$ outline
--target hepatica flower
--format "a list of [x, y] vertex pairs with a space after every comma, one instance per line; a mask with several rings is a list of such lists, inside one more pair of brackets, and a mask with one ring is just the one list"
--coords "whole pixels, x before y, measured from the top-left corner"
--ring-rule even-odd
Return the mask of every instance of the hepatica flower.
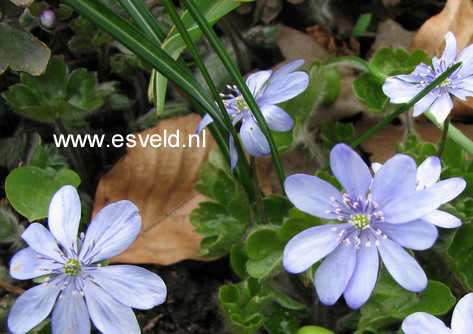
[[337, 144], [331, 152], [330, 162], [333, 173], [344, 189], [343, 193], [327, 182], [315, 176], [300, 174], [292, 175], [285, 180], [285, 187], [288, 197], [297, 208], [314, 216], [335, 221], [329, 224], [310, 228], [300, 233], [290, 240], [284, 249], [283, 262], [285, 269], [292, 273], [299, 273], [306, 270], [321, 259], [325, 258], [316, 271], [314, 279], [316, 291], [321, 302], [327, 305], [333, 305], [342, 294], [350, 308], [357, 309], [367, 301], [373, 290], [377, 280], [379, 265], [379, 254], [386, 268], [394, 279], [405, 289], [417, 292], [423, 290], [427, 284], [427, 278], [421, 267], [402, 247], [423, 250], [432, 246], [438, 235], [437, 229], [430, 223], [419, 219], [437, 209], [449, 195], [451, 189], [442, 187], [440, 182], [422, 190], [416, 190], [417, 172], [415, 161], [408, 156], [398, 154], [381, 166], [373, 178], [368, 167], [363, 161], [351, 148], [344, 144]]
[[140, 267], [127, 265], [101, 266], [99, 262], [121, 253], [131, 245], [137, 236], [141, 227], [141, 219], [135, 205], [128, 201], [120, 201], [109, 205], [102, 209], [92, 221], [85, 236], [77, 239], [81, 209], [80, 202], [76, 189], [71, 186], [64, 186], [54, 196], [50, 204], [48, 222], [49, 230], [37, 223], [31, 224], [22, 235], [29, 247], [18, 252], [11, 260], [10, 273], [15, 279], [29, 279], [47, 275], [43, 283], [24, 292], [16, 301], [11, 309], [8, 319], [8, 327], [12, 333], [25, 333], [45, 319], [52, 310], [51, 324], [53, 333], [90, 333], [91, 327], [89, 316], [100, 333], [139, 333], [140, 329], [135, 316], [131, 308], [148, 309], [163, 303], [166, 297], [166, 286], [160, 277], [153, 273]]
[[422, 312], [417, 312], [410, 315], [402, 322], [402, 329], [405, 334], [429, 334], [433, 333], [440, 334], [471, 334], [473, 327], [473, 293], [469, 293], [459, 300], [455, 308], [452, 316], [451, 325], [451, 329], [445, 326], [443, 322], [437, 318], [429, 314]]
[[440, 124], [444, 121], [453, 107], [453, 102], [452, 95], [462, 100], [466, 100], [466, 96], [473, 96], [473, 44], [461, 51], [456, 59], [457, 42], [453, 33], [449, 32], [445, 35], [446, 46], [441, 58], [433, 57], [432, 62], [432, 67], [424, 63], [417, 66], [413, 73], [406, 75], [399, 75], [387, 78], [383, 87], [383, 92], [390, 98], [392, 103], [406, 103], [433, 81], [436, 78], [457, 62], [462, 62], [461, 66], [439, 85], [418, 102], [414, 106], [414, 116], [418, 116], [428, 109], [435, 117]]
[[[296, 60], [285, 65], [273, 73], [272, 70], [260, 71], [249, 75], [245, 82], [256, 101], [269, 127], [272, 131], [283, 132], [291, 130], [294, 125], [294, 121], [286, 112], [276, 105], [277, 104], [288, 100], [296, 96], [305, 90], [309, 83], [309, 76], [304, 72], [295, 70], [303, 64], [304, 60]], [[270, 148], [267, 140], [252, 114], [245, 100], [236, 86], [227, 86], [234, 93], [226, 95], [221, 94], [224, 99], [224, 104], [227, 112], [231, 119], [234, 126], [241, 122], [240, 135], [243, 146], [248, 153], [253, 156], [264, 156], [270, 154]], [[233, 169], [237, 161], [237, 155], [233, 139], [230, 135], [229, 143], [231, 158], [231, 168]], [[199, 123], [196, 133], [198, 133], [213, 120], [207, 113]]]
[[[441, 197], [441, 204], [444, 204], [450, 201], [459, 195], [466, 188], [466, 182], [460, 178], [454, 178], [438, 181], [441, 173], [441, 162], [439, 158], [435, 156], [428, 157], [418, 168], [416, 175], [416, 190], [420, 190], [428, 188], [434, 185], [439, 190], [438, 193]], [[453, 215], [441, 210], [436, 210], [418, 219], [443, 228], [454, 228], [458, 227], [462, 224], [461, 220]], [[378, 163], [372, 163], [372, 168], [376, 173], [382, 165]]]

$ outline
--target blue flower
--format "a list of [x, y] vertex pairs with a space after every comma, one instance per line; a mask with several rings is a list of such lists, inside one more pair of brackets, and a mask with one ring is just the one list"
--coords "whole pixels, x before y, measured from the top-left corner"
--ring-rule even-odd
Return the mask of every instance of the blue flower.
[[[417, 179], [416, 190], [420, 190], [434, 187], [437, 194], [441, 196], [441, 204], [444, 204], [454, 199], [466, 188], [466, 181], [457, 177], [439, 181], [441, 170], [441, 162], [439, 158], [435, 156], [431, 156], [424, 160], [417, 170], [416, 179]], [[434, 210], [434, 211], [418, 219], [443, 228], [455, 228], [461, 226], [462, 223], [460, 219], [442, 210]], [[372, 168], [375, 173], [378, 171], [382, 164], [377, 163], [373, 163]]]
[[77, 236], [79, 226], [81, 205], [76, 189], [71, 186], [64, 186], [54, 195], [49, 207], [48, 231], [43, 225], [36, 223], [31, 224], [22, 235], [29, 247], [18, 252], [11, 260], [10, 269], [11, 276], [17, 279], [29, 279], [45, 276], [42, 284], [29, 289], [18, 298], [11, 309], [8, 319], [8, 327], [12, 333], [25, 333], [45, 319], [52, 310], [51, 324], [53, 333], [90, 333], [91, 326], [89, 316], [98, 330], [104, 333], [141, 333], [135, 316], [131, 308], [148, 309], [164, 302], [166, 297], [166, 286], [160, 277], [153, 273], [140, 267], [127, 265], [101, 266], [99, 262], [114, 256], [124, 251], [134, 242], [141, 228], [141, 219], [135, 205], [128, 201], [121, 201], [108, 205], [99, 212], [89, 225], [86, 236], [82, 233], [78, 241]]
[[292, 175], [286, 179], [285, 184], [287, 195], [296, 208], [317, 217], [341, 221], [310, 228], [300, 233], [290, 240], [284, 249], [283, 264], [286, 270], [292, 273], [303, 272], [325, 257], [315, 274], [314, 281], [316, 290], [321, 302], [327, 305], [333, 305], [343, 293], [348, 305], [354, 309], [361, 307], [368, 299], [376, 284], [379, 266], [379, 254], [386, 268], [394, 279], [405, 289], [417, 292], [423, 290], [427, 284], [427, 278], [421, 267], [402, 247], [423, 250], [432, 246], [438, 235], [437, 229], [430, 223], [418, 219], [436, 210], [448, 196], [447, 192], [437, 195], [440, 186], [434, 185], [426, 189], [416, 190], [417, 172], [415, 161], [408, 156], [398, 154], [381, 166], [373, 178], [368, 167], [363, 161], [351, 148], [344, 144], [338, 144], [331, 150], [330, 161], [332, 171], [344, 189], [344, 194], [327, 182], [315, 176], [300, 174]]
[[473, 45], [469, 46], [460, 52], [459, 56], [456, 59], [457, 42], [453, 33], [449, 32], [445, 35], [446, 46], [441, 58], [433, 57], [432, 62], [433, 68], [423, 63], [417, 66], [413, 73], [406, 75], [399, 75], [387, 78], [383, 87], [383, 92], [390, 98], [392, 103], [406, 103], [433, 81], [436, 78], [457, 62], [462, 62], [461, 66], [439, 85], [414, 105], [414, 116], [418, 116], [428, 109], [435, 117], [440, 124], [444, 121], [453, 107], [453, 100], [451, 94], [462, 100], [466, 100], [466, 97], [473, 96]]
[[410, 315], [402, 322], [402, 329], [405, 334], [429, 334], [433, 333], [442, 334], [471, 334], [473, 327], [473, 293], [469, 293], [459, 300], [453, 312], [451, 323], [451, 329], [445, 326], [443, 322], [437, 318], [427, 313], [421, 312], [417, 312]]
[[[309, 81], [309, 76], [304, 72], [295, 70], [303, 64], [304, 60], [296, 60], [285, 65], [273, 73], [272, 70], [260, 71], [249, 75], [245, 82], [256, 101], [271, 131], [283, 132], [291, 130], [294, 125], [294, 121], [286, 112], [276, 105], [277, 104], [288, 100], [303, 92], [308, 87]], [[240, 135], [243, 146], [248, 153], [253, 156], [265, 156], [270, 154], [270, 149], [269, 144], [251, 112], [245, 100], [236, 86], [227, 86], [234, 93], [227, 95], [221, 94], [227, 112], [231, 119], [234, 126], [241, 121]], [[232, 135], [230, 136], [229, 143], [231, 158], [231, 168], [233, 169], [237, 161], [237, 155]], [[212, 122], [211, 117], [207, 114], [202, 119], [197, 128], [196, 133], [198, 133], [206, 126]]]

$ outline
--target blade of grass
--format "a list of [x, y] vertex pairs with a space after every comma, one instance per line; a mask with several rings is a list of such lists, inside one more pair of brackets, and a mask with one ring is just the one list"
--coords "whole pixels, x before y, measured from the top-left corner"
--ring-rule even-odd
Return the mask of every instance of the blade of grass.
[[461, 61], [448, 69], [434, 80], [425, 88], [415, 96], [411, 100], [406, 103], [402, 105], [395, 111], [382, 120], [377, 124], [366, 132], [360, 137], [354, 141], [351, 145], [353, 148], [357, 146], [388, 124], [404, 112], [408, 110], [416, 103], [447, 78], [461, 65]]
[[221, 99], [217, 89], [207, 69], [194, 44], [177, 11], [171, 0], [163, 0], [163, 4], [174, 23], [180, 34], [201, 72], [215, 100], [219, 107], [224, 120], [226, 123], [228, 129], [230, 129], [230, 135], [233, 136], [238, 155], [238, 160], [237, 167], [242, 175], [245, 175], [244, 180], [244, 186], [251, 200], [253, 197], [253, 188], [250, 183], [245, 185], [246, 181], [251, 181], [251, 177], [249, 173], [249, 166], [238, 138], [236, 131]]
[[205, 115], [204, 109], [211, 116], [214, 122], [209, 128], [219, 147], [227, 160], [230, 161], [230, 156], [227, 144], [226, 136], [228, 133], [222, 121], [217, 112], [218, 110], [213, 101], [205, 92], [191, 75], [162, 50], [153, 43], [138, 29], [108, 7], [99, 1], [93, 0], [61, 0], [63, 2], [88, 19], [137, 55], [149, 63], [157, 70], [169, 79], [174, 82], [198, 105], [201, 116]]
[[142, 1], [124, 0], [117, 0], [121, 5], [127, 12], [131, 16], [134, 21], [145, 34], [149, 38], [158, 45], [162, 43], [166, 37], [166, 35], [159, 25], [156, 19], [152, 14], [147, 8]]
[[200, 11], [192, 1], [184, 0], [182, 2], [194, 19], [213, 48], [227, 70], [232, 77], [253, 114], [260, 128], [268, 141], [273, 159], [283, 191], [284, 193], [284, 183], [285, 177], [284, 172], [277, 148], [264, 117], [236, 66], [231, 59], [228, 53], [220, 40], [210, 25], [205, 19]]

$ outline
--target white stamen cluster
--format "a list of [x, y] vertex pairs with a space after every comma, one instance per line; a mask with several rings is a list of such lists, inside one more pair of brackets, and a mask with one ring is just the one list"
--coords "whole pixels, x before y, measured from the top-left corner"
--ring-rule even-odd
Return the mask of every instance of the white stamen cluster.
[[[375, 245], [379, 247], [379, 240], [389, 238], [378, 228], [376, 228], [376, 224], [384, 222], [384, 215], [382, 211], [378, 210], [379, 206], [377, 202], [373, 201], [370, 193], [365, 200], [361, 195], [355, 200], [345, 193], [341, 202], [334, 197], [330, 198], [334, 206], [334, 210], [327, 210], [326, 213], [336, 215], [338, 220], [343, 222], [347, 222], [353, 227], [339, 229], [338, 227], [333, 227], [332, 231], [337, 233], [337, 241], [348, 246], [352, 244], [358, 250], [362, 245], [362, 241], [360, 237], [363, 233], [368, 233], [372, 234], [375, 241]], [[369, 248], [372, 243], [369, 238], [364, 245]]]

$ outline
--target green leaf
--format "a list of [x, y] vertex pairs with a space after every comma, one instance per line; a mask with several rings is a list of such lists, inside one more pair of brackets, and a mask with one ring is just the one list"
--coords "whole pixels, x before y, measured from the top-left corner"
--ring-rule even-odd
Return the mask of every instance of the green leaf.
[[362, 35], [368, 27], [370, 23], [372, 18], [372, 14], [370, 13], [365, 13], [361, 15], [360, 15], [353, 29], [353, 36], [358, 37]]
[[228, 284], [220, 287], [218, 297], [219, 305], [223, 315], [227, 318], [229, 325], [235, 332], [242, 333], [254, 333], [262, 326], [264, 318], [261, 312], [265, 306], [269, 304], [271, 300], [271, 294], [263, 289], [255, 280], [249, 279], [237, 284]]
[[429, 280], [425, 290], [417, 294], [404, 289], [397, 284], [387, 272], [386, 270], [382, 270], [378, 279], [377, 285], [373, 293], [368, 301], [361, 309], [361, 317], [359, 321], [359, 329], [368, 328], [366, 329], [376, 330], [399, 322], [409, 315], [415, 312], [425, 312], [434, 315], [440, 315], [445, 313], [454, 305], [456, 301], [448, 286], [440, 282]]
[[[401, 74], [407, 74], [412, 72], [418, 64], [422, 62], [429, 63], [430, 60], [424, 50], [417, 50], [411, 54], [402, 48], [395, 49], [387, 48], [381, 48], [374, 54], [369, 63], [375, 70], [386, 77]], [[391, 111], [393, 107], [389, 102], [389, 98], [383, 94], [382, 87], [385, 81], [370, 72], [361, 74], [358, 78], [353, 81], [353, 90], [358, 99], [367, 107], [372, 111], [378, 113]]]
[[71, 29], [74, 31], [74, 35], [68, 42], [68, 46], [71, 51], [74, 55], [79, 56], [98, 52], [98, 47], [104, 43], [105, 43], [109, 36], [103, 32], [91, 23], [88, 19], [83, 16], [79, 16], [79, 17], [73, 20], [70, 24]]
[[[240, 5], [238, 2], [231, 0], [216, 0], [214, 1], [198, 0], [195, 2], [207, 21], [212, 25], [216, 23], [219, 19]], [[179, 33], [176, 27], [173, 27], [166, 38], [161, 47], [166, 53], [176, 60], [185, 49], [186, 45]], [[151, 88], [154, 94], [157, 113], [159, 116], [163, 112], [167, 86], [167, 79], [159, 73], [156, 73], [154, 82], [149, 83], [155, 88]], [[192, 41], [196, 41], [203, 35], [200, 29], [197, 25], [188, 11], [187, 11], [182, 15], [181, 19], [192, 40]]]
[[295, 208], [290, 210], [289, 218], [285, 220], [278, 233], [280, 238], [286, 242], [299, 233], [311, 227], [316, 226], [322, 225], [323, 223], [322, 219], [312, 216], [297, 209]]
[[30, 222], [45, 218], [47, 217], [49, 204], [55, 192], [65, 185], [72, 185], [76, 188], [80, 183], [80, 177], [74, 172], [67, 169], [63, 169], [56, 173], [53, 169], [45, 170], [40, 168], [31, 166], [17, 168], [8, 175], [5, 182], [5, 189], [7, 197], [13, 207], [21, 214], [27, 218]]
[[233, 245], [230, 250], [230, 263], [233, 270], [240, 278], [244, 279], [248, 277], [248, 275], [246, 272], [246, 263], [248, 260], [243, 244], [238, 243]]
[[190, 221], [195, 227], [197, 232], [204, 236], [201, 242], [201, 256], [220, 256], [228, 253], [232, 245], [240, 240], [247, 226], [248, 222], [240, 221], [236, 219], [228, 213], [225, 207], [218, 203], [214, 202], [201, 202], [198, 207], [191, 212], [189, 217]]
[[88, 112], [98, 109], [103, 103], [105, 97], [113, 93], [115, 89], [114, 84], [109, 84], [107, 90], [102, 89], [107, 83], [98, 86], [95, 73], [87, 72], [84, 68], [75, 69], [70, 75], [66, 65], [62, 59], [56, 56], [50, 59], [50, 61], [44, 74], [34, 77], [26, 73], [22, 73], [21, 78], [22, 83], [11, 86], [3, 95], [12, 106], [16, 112], [25, 117], [39, 121], [51, 123], [59, 117], [69, 121], [73, 124], [75, 120], [84, 118]]
[[375, 67], [383, 73], [389, 76], [411, 73], [420, 62], [430, 63], [431, 61], [424, 50], [416, 50], [411, 54], [403, 48], [394, 49], [388, 48], [381, 48], [376, 51], [370, 61]]
[[356, 97], [367, 107], [374, 112], [383, 112], [388, 104], [389, 98], [384, 94], [382, 90], [382, 86], [383, 82], [380, 82], [376, 77], [369, 73], [362, 73], [359, 77], [354, 80], [352, 86]]
[[471, 241], [473, 240], [473, 225], [469, 224], [465, 224], [457, 229], [447, 249], [447, 255], [452, 262], [454, 271], [459, 277], [463, 283], [467, 286], [469, 290], [473, 290], [473, 245]]
[[333, 334], [335, 333], [327, 329], [317, 326], [304, 326], [299, 329], [296, 334]]
[[323, 146], [326, 151], [330, 152], [333, 147], [338, 143], [343, 143], [350, 144], [356, 137], [355, 129], [352, 123], [345, 123], [333, 122], [327, 120], [323, 122], [320, 132], [320, 136], [323, 141]]
[[29, 33], [27, 31], [10, 26], [4, 23], [0, 23], [0, 45], [3, 45], [0, 49], [0, 74], [4, 72], [8, 67], [15, 71], [24, 71], [34, 75], [39, 75], [45, 71], [51, 52], [47, 46]]
[[263, 207], [266, 215], [268, 219], [271, 224], [281, 225], [286, 217], [289, 215], [289, 212], [294, 206], [287, 197], [279, 195], [273, 194], [263, 199]]
[[249, 259], [247, 263], [247, 271], [250, 276], [259, 279], [263, 279], [269, 276], [279, 269], [281, 268], [284, 247], [285, 247], [286, 242], [279, 238], [277, 229], [270, 227], [264, 227], [255, 230], [250, 234], [245, 243], [245, 250]]
[[401, 143], [398, 144], [397, 149], [398, 153], [406, 154], [412, 157], [416, 160], [417, 165], [420, 165], [427, 157], [432, 156], [437, 156], [437, 149], [433, 143], [429, 142], [420, 142], [420, 141], [417, 135], [411, 135], [406, 139], [405, 144]]

